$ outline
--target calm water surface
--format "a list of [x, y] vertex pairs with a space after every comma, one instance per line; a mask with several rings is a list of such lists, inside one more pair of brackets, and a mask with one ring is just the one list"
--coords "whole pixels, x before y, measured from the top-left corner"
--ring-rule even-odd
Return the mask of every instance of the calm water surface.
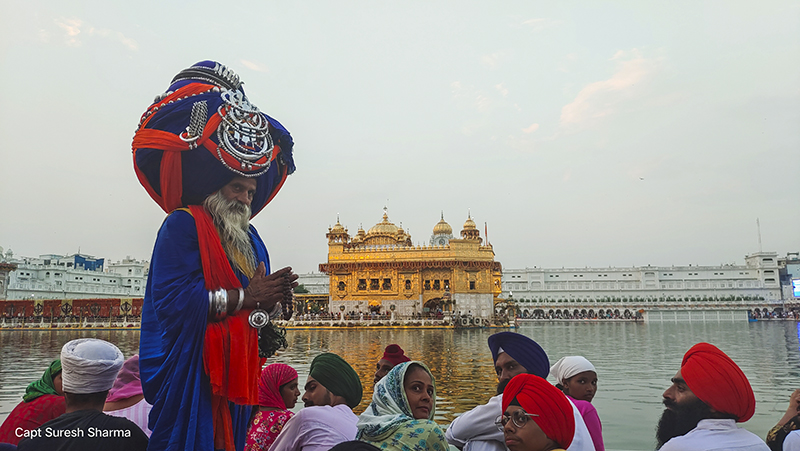
[[[543, 322], [521, 326], [517, 331], [536, 340], [547, 351], [552, 364], [563, 355], [585, 355], [598, 369], [599, 389], [593, 403], [598, 409], [603, 425], [606, 448], [610, 450], [645, 450], [654, 448], [654, 427], [662, 410], [661, 395], [678, 369], [683, 355], [694, 342], [707, 341], [719, 346], [737, 362], [751, 381], [757, 400], [756, 414], [744, 427], [763, 438], [787, 408], [790, 393], [800, 385], [800, 355], [797, 324], [792, 322], [650, 324], [630, 323], [555, 323]], [[313, 330], [289, 332], [290, 347], [269, 361], [288, 363], [299, 370], [301, 385], [306, 378], [311, 360], [320, 352], [333, 352], [342, 356], [355, 367], [364, 385], [365, 399], [355, 411], [362, 412], [371, 398], [374, 366], [389, 343], [399, 343], [412, 358], [426, 361], [436, 378], [438, 395], [435, 420], [444, 426], [459, 414], [485, 401], [495, 393], [496, 381], [486, 339], [493, 332], [481, 330]], [[50, 361], [58, 356], [62, 345], [71, 339], [83, 337], [101, 338], [116, 343], [127, 357], [138, 351], [139, 331], [16, 331], [0, 330], [0, 422], [20, 400], [28, 383], [39, 378]]]

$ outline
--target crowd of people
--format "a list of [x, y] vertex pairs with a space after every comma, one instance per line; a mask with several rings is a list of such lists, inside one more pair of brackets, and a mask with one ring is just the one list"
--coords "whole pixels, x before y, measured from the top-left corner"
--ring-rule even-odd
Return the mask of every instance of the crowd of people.
[[[266, 246], [250, 221], [273, 199], [294, 169], [292, 136], [279, 122], [260, 111], [246, 96], [239, 76], [219, 62], [203, 61], [179, 72], [143, 113], [132, 143], [135, 174], [149, 195], [167, 213], [156, 238], [143, 302], [139, 354], [126, 360], [116, 346], [102, 340], [84, 338], [67, 342], [40, 380], [30, 383], [21, 402], [0, 427], [0, 449], [61, 451], [126, 450], [174, 451], [251, 450], [292, 451], [364, 450], [415, 451], [458, 449], [465, 451], [543, 451], [548, 450], [605, 451], [600, 416], [592, 404], [599, 373], [584, 356], [565, 356], [551, 366], [547, 354], [534, 340], [514, 332], [499, 332], [487, 340], [498, 379], [497, 395], [445, 425], [435, 423], [436, 381], [425, 362], [411, 359], [394, 343], [376, 364], [372, 401], [360, 416], [352, 411], [363, 398], [362, 382], [350, 364], [334, 353], [315, 355], [305, 382], [292, 367], [266, 361], [287, 344], [284, 333], [270, 320], [291, 317], [297, 277], [289, 267], [272, 271]], [[660, 450], [768, 450], [759, 437], [735, 425], [752, 417], [756, 401], [747, 378], [728, 356], [712, 345], [700, 342], [689, 350], [663, 397], [665, 406], [655, 437]], [[773, 449], [796, 449], [799, 395], [793, 397], [786, 415], [769, 435]], [[304, 408], [292, 414], [302, 383]]]
[[[246, 434], [234, 437], [233, 449], [240, 451], [345, 451], [349, 450], [420, 451], [494, 451], [605, 450], [600, 417], [592, 402], [598, 390], [598, 370], [584, 356], [564, 356], [551, 365], [546, 352], [534, 340], [515, 332], [501, 332], [490, 336], [488, 342], [498, 380], [497, 395], [459, 416], [449, 425], [436, 424], [436, 380], [425, 362], [411, 359], [398, 344], [390, 344], [375, 364], [372, 401], [359, 416], [352, 410], [362, 402], [362, 382], [351, 365], [335, 353], [321, 353], [312, 360], [301, 398], [300, 381], [296, 369], [282, 363], [265, 364], [257, 381], [258, 405], [248, 406]], [[53, 361], [40, 378], [28, 385], [22, 400], [0, 427], [0, 450], [120, 450], [203, 449], [199, 446], [179, 448], [150, 443], [151, 427], [164, 427], [153, 421], [152, 406], [144, 397], [139, 372], [139, 355], [125, 359], [115, 345], [98, 339], [77, 339], [64, 344], [60, 359]], [[755, 397], [745, 374], [723, 351], [708, 343], [699, 343], [689, 349], [663, 396], [664, 410], [656, 428], [656, 448], [665, 451], [688, 450], [800, 450], [800, 388], [791, 394], [788, 410], [764, 439], [736, 425], [751, 418], [755, 410]], [[305, 406], [295, 414], [293, 410], [299, 398]]]

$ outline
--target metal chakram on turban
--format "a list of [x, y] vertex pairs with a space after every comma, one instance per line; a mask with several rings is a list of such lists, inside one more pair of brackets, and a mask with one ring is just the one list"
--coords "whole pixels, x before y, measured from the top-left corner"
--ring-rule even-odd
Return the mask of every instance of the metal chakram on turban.
[[251, 103], [245, 94], [239, 77], [231, 70], [217, 62], [202, 61], [182, 71], [174, 77], [166, 92], [158, 96], [142, 116], [132, 143], [135, 171], [140, 181], [152, 198], [167, 212], [189, 205], [200, 204], [208, 196], [224, 186], [237, 175], [254, 178], [257, 182], [256, 193], [251, 205], [253, 217], [277, 194], [288, 175], [295, 171], [292, 155], [293, 141], [289, 133], [279, 122], [263, 113]]

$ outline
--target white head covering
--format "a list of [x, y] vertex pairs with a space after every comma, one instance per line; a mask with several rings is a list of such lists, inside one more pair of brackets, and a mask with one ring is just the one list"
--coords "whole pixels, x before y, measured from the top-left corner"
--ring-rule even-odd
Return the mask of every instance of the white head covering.
[[566, 356], [557, 361], [550, 369], [550, 374], [555, 378], [557, 382], [563, 384], [565, 380], [570, 378], [575, 375], [587, 371], [592, 371], [596, 372], [596, 370], [592, 363], [582, 356]]
[[63, 391], [74, 394], [85, 394], [101, 392], [108, 390], [112, 387], [124, 362], [124, 357], [121, 351], [114, 345], [103, 340], [88, 338], [83, 338], [70, 341], [64, 345], [61, 352], [62, 374]]

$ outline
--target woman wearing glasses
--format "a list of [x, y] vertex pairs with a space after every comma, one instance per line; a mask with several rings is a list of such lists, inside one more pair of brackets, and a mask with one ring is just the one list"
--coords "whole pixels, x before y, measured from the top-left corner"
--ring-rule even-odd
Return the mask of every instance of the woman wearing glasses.
[[394, 367], [375, 385], [372, 402], [360, 416], [357, 425], [356, 439], [369, 443], [385, 451], [392, 451], [424, 449], [431, 451], [448, 451], [448, 445], [443, 432], [433, 420], [435, 408], [435, 388], [433, 376], [428, 368], [421, 362], [413, 361], [401, 363]]
[[497, 420], [498, 427], [503, 431], [506, 447], [513, 451], [541, 451], [564, 450], [571, 444], [575, 430], [575, 422], [572, 406], [562, 392], [540, 377], [529, 374], [520, 374], [511, 379], [504, 391], [502, 401], [503, 413]]

